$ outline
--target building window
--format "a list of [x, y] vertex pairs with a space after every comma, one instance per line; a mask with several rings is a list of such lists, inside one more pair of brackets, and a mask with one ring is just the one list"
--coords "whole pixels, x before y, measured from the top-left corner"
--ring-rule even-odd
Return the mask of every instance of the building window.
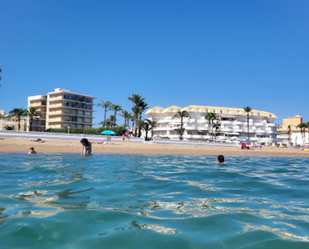
[[72, 100], [76, 101], [77, 99], [77, 97], [75, 96], [71, 96], [71, 100]]
[[46, 101], [42, 101], [41, 104], [42, 105], [46, 105]]
[[70, 95], [64, 95], [64, 99], [66, 99], [70, 100]]
[[259, 113], [256, 114], [259, 116], [261, 116], [261, 114]]
[[81, 97], [80, 97], [77, 99], [81, 102], [83, 102], [83, 98]]
[[231, 114], [231, 111], [229, 110], [226, 112], [229, 114]]
[[86, 103], [91, 103], [91, 99], [87, 99], [86, 97]]
[[225, 112], [222, 110], [220, 110], [220, 113], [223, 114]]
[[201, 109], [199, 108], [196, 110], [199, 112], [201, 112]]

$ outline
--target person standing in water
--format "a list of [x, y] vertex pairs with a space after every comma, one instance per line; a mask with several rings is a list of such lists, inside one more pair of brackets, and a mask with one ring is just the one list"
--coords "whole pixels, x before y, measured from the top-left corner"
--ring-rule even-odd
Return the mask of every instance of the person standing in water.
[[218, 163], [220, 164], [224, 164], [224, 156], [223, 155], [219, 155], [217, 159], [218, 159]]
[[81, 139], [80, 143], [82, 144], [81, 153], [81, 155], [89, 155], [91, 154], [92, 146], [90, 142], [85, 138], [84, 138], [82, 139]]
[[37, 154], [37, 153], [34, 149], [34, 147], [30, 147], [30, 152], [29, 150], [28, 154]]

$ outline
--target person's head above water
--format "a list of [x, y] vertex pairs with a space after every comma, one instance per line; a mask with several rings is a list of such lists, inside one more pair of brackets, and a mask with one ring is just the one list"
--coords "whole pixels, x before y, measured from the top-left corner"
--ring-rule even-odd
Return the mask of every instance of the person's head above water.
[[223, 155], [219, 155], [218, 158], [218, 162], [220, 163], [224, 163], [224, 156]]
[[90, 143], [87, 139], [83, 138], [82, 140], [81, 138], [80, 144], [81, 142], [83, 146], [89, 146], [90, 144]]

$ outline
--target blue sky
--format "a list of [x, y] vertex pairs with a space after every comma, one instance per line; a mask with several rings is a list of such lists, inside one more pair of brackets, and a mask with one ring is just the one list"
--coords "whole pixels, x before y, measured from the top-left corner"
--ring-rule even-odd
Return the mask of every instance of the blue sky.
[[[304, 117], [304, 121], [309, 121], [309, 113], [307, 108], [309, 71], [309, 1], [305, 0], [168, 0], [121, 0], [33, 0], [29, 1], [19, 0], [10, 1], [0, 0], [0, 17], [1, 21], [0, 42], [0, 61], [2, 65], [2, 78], [0, 92], [0, 108], [7, 112], [16, 107], [26, 108], [28, 96], [44, 94], [58, 88], [69, 89], [74, 92], [96, 96], [96, 103], [107, 100], [120, 105], [126, 110], [130, 110], [132, 105], [127, 98], [133, 94], [142, 94], [150, 107], [158, 106], [165, 107], [176, 105], [182, 107], [190, 105], [204, 105], [242, 108], [246, 106], [275, 113], [278, 117], [275, 123], [281, 123], [283, 118], [298, 114]], [[103, 109], [97, 108], [95, 124], [103, 120]]]

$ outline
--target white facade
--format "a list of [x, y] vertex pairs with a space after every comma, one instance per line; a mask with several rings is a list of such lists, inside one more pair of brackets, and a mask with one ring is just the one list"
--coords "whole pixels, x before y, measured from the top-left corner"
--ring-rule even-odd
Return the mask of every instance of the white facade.
[[[174, 130], [180, 127], [180, 118], [173, 118], [177, 112], [185, 110], [189, 113], [190, 117], [183, 120], [185, 130], [183, 138], [189, 140], [211, 140], [212, 126], [205, 117], [209, 111], [215, 113], [218, 119], [213, 122], [221, 124], [219, 128], [215, 133], [214, 140], [221, 141], [231, 141], [232, 138], [243, 137], [247, 137], [247, 113], [241, 108], [211, 107], [213, 106], [192, 106], [194, 105], [183, 108], [172, 106], [167, 108], [155, 107], [147, 111], [146, 114], [150, 120], [156, 119], [158, 121], [156, 126], [154, 129], [154, 136], [160, 137], [164, 137], [172, 139], [179, 139], [179, 134]], [[254, 110], [250, 113], [249, 120], [249, 137], [251, 142], [258, 141], [266, 145], [269, 145], [279, 141], [276, 137], [279, 133], [276, 130], [276, 126], [274, 122], [275, 118], [277, 118], [274, 114], [267, 112]]]

